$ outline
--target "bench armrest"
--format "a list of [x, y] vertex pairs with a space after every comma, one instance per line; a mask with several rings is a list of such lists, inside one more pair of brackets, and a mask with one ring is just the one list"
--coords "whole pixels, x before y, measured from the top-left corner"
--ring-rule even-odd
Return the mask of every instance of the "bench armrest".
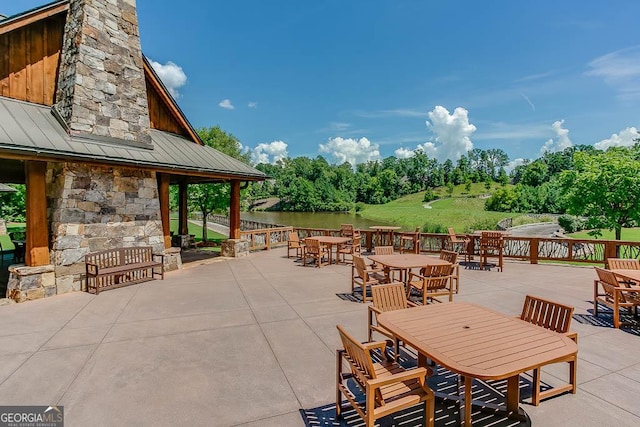
[[152, 254], [152, 258], [154, 261], [156, 257], [159, 257], [160, 259], [160, 261], [163, 265], [164, 263], [164, 256], [166, 255], [162, 254]]
[[99, 270], [99, 266], [97, 264], [93, 263], [86, 263], [86, 273], [89, 274], [93, 275], [97, 275]]

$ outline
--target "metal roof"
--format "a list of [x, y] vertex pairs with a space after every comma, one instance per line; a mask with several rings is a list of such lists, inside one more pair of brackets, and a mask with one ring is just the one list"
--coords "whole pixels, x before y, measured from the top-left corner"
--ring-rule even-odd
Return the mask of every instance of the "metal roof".
[[186, 173], [211, 178], [238, 178], [250, 180], [262, 180], [267, 177], [264, 173], [238, 160], [208, 146], [202, 146], [175, 134], [151, 129], [151, 135], [153, 148], [136, 147], [133, 142], [110, 138], [87, 135], [69, 135], [52, 113], [51, 107], [0, 97], [0, 154], [5, 153], [50, 159], [54, 158], [67, 160], [88, 161], [150, 168], [172, 172], [176, 174]]

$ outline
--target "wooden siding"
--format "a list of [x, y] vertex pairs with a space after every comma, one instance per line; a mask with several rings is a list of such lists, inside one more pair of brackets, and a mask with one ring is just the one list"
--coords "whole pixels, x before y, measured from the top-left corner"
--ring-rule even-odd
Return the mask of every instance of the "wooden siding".
[[149, 80], [149, 76], [145, 74], [147, 92], [149, 115], [151, 128], [184, 136], [190, 138], [189, 132], [175, 117], [171, 110], [166, 105], [164, 101]]
[[65, 14], [60, 13], [53, 16], [0, 35], [0, 95], [10, 98], [49, 106], [54, 104], [59, 60], [63, 37]]

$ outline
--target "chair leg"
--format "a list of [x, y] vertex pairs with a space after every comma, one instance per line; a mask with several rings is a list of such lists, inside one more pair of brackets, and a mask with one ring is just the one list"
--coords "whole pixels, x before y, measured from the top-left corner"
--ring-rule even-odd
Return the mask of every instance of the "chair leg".
[[336, 418], [341, 418], [342, 414], [341, 399], [341, 392], [340, 387], [342, 379], [342, 355], [344, 350], [337, 350], [336, 355]]

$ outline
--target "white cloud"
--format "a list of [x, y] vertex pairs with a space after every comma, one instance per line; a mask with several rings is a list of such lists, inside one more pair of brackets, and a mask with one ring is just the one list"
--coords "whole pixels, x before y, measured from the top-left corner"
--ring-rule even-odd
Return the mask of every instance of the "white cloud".
[[169, 92], [176, 99], [180, 97], [178, 89], [186, 84], [187, 80], [187, 77], [182, 68], [174, 63], [170, 61], [163, 65], [153, 60], [149, 59], [150, 64]]
[[408, 148], [402, 147], [400, 148], [395, 150], [394, 153], [395, 157], [399, 159], [405, 159], [410, 158], [415, 156], [415, 150], [410, 149]]
[[352, 166], [358, 164], [380, 159], [379, 145], [373, 144], [365, 137], [360, 138], [359, 140], [350, 138], [344, 139], [340, 137], [336, 137], [328, 139], [327, 144], [319, 144], [319, 152], [329, 154], [338, 165], [348, 161]]
[[570, 130], [562, 128], [564, 120], [560, 121], [556, 121], [552, 124], [552, 128], [556, 134], [556, 138], [551, 138], [541, 147], [539, 155], [542, 156], [546, 152], [557, 152], [562, 151], [567, 148], [573, 146], [573, 144], [568, 135]]
[[593, 60], [588, 64], [589, 70], [585, 75], [601, 77], [609, 85], [616, 89], [620, 98], [625, 99], [636, 99], [640, 98], [640, 46], [634, 46], [629, 48], [619, 50], [599, 57]]
[[635, 140], [639, 138], [638, 130], [634, 127], [629, 127], [619, 132], [619, 134], [613, 134], [607, 139], [602, 140], [594, 144], [594, 147], [601, 150], [605, 150], [611, 147], [615, 147], [619, 146], [628, 147], [633, 145], [637, 142]]
[[529, 98], [525, 95], [521, 93], [521, 95], [526, 102], [527, 102], [534, 112], [536, 111], [535, 106]]
[[279, 160], [283, 160], [288, 157], [287, 144], [284, 142], [279, 140], [268, 143], [259, 143], [251, 152], [251, 160], [256, 164], [265, 163], [270, 163], [275, 164]]
[[527, 160], [522, 158], [517, 158], [515, 159], [510, 161], [505, 168], [506, 173], [508, 174], [512, 171], [518, 166], [522, 165]]
[[451, 115], [446, 108], [437, 105], [433, 110], [428, 113], [429, 121], [426, 122], [427, 127], [433, 131], [436, 137], [434, 142], [428, 142], [418, 146], [428, 155], [435, 157], [441, 162], [447, 159], [456, 160], [473, 148], [470, 136], [476, 131], [476, 127], [468, 121], [468, 111], [461, 107], [457, 107]]
[[257, 108], [258, 104], [258, 103], [254, 101], [250, 101], [249, 103], [248, 101], [248, 107], [251, 108]]
[[230, 99], [223, 99], [218, 105], [222, 108], [231, 110], [235, 109]]

